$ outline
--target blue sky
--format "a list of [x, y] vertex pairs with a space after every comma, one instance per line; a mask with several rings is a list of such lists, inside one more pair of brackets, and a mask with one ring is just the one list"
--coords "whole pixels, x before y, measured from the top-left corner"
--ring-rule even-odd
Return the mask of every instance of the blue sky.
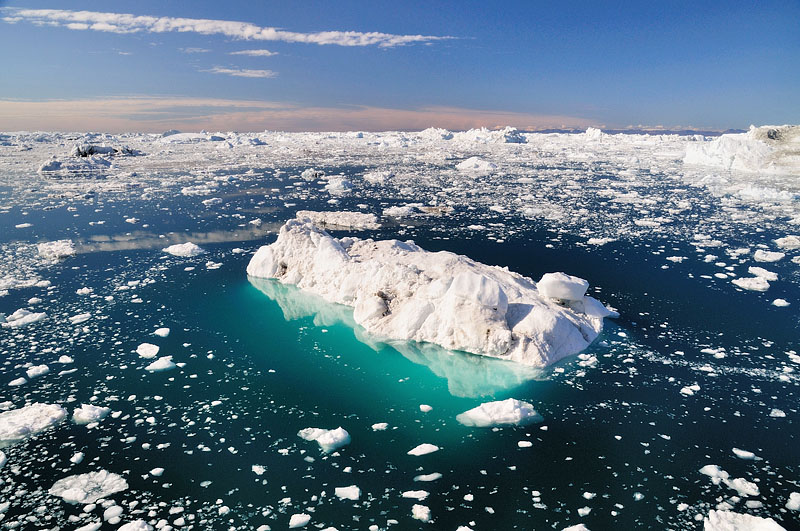
[[151, 2], [0, 2], [0, 48], [5, 49], [0, 86], [0, 129], [149, 130], [179, 129], [264, 130], [416, 129], [431, 126], [458, 128], [510, 124], [518, 127], [653, 126], [725, 129], [765, 123], [800, 123], [800, 1], [769, 2], [575, 2], [379, 1]]

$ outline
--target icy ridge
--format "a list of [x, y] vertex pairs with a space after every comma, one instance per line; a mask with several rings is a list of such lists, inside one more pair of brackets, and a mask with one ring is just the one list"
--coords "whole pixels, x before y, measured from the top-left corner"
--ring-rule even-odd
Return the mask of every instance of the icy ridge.
[[765, 126], [759, 127], [751, 126], [747, 133], [733, 134], [725, 134], [709, 142], [695, 142], [687, 144], [687, 148], [684, 163], [723, 168], [727, 170], [735, 170], [751, 172], [800, 174], [800, 126], [783, 125], [785, 126]]
[[328, 301], [354, 307], [354, 321], [379, 338], [434, 343], [445, 348], [504, 359], [541, 368], [585, 349], [603, 329], [603, 318], [614, 314], [595, 299], [584, 295], [587, 282], [568, 275], [558, 276], [570, 287], [556, 292], [568, 295], [571, 299], [555, 299], [540, 292], [532, 280], [503, 268], [485, 265], [451, 252], [428, 252], [411, 242], [349, 238], [335, 239], [307, 219], [294, 219], [282, 226], [276, 243], [259, 248], [246, 270], [251, 277], [272, 278], [316, 294]]

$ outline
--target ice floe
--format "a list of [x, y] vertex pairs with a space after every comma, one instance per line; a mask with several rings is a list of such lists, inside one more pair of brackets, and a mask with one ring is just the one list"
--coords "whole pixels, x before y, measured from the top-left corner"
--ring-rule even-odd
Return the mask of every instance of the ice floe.
[[0, 319], [0, 325], [5, 328], [17, 328], [24, 327], [42, 320], [46, 317], [46, 312], [32, 312], [22, 307], [11, 314]]
[[786, 530], [771, 518], [764, 518], [722, 510], [711, 510], [708, 515], [703, 521], [703, 527], [704, 531], [784, 531]]
[[188, 258], [197, 256], [206, 252], [205, 250], [192, 242], [186, 242], [182, 244], [175, 244], [162, 249], [163, 252], [170, 254], [174, 256]]
[[100, 470], [93, 472], [70, 476], [56, 481], [49, 491], [51, 495], [60, 497], [66, 502], [72, 504], [88, 504], [93, 503], [97, 500], [128, 489], [128, 483], [122, 476], [105, 470]]
[[0, 448], [7, 446], [34, 436], [63, 421], [67, 415], [67, 411], [59, 405], [34, 403], [18, 409], [14, 409], [0, 413]]
[[542, 418], [529, 403], [510, 398], [502, 401], [487, 402], [458, 415], [456, 419], [465, 426], [486, 427], [520, 425], [541, 421]]
[[74, 244], [72, 240], [66, 239], [52, 241], [39, 243], [37, 246], [38, 255], [46, 260], [55, 261], [74, 255], [76, 251]]
[[77, 424], [87, 424], [100, 421], [112, 411], [109, 407], [96, 406], [89, 404], [82, 404], [80, 407], [75, 409], [73, 413], [73, 421]]
[[177, 366], [172, 360], [172, 356], [163, 356], [146, 366], [145, 370], [152, 372], [158, 372], [170, 370], [176, 368]]
[[343, 446], [347, 445], [351, 442], [351, 438], [348, 432], [342, 426], [331, 430], [319, 428], [306, 428], [298, 432], [298, 436], [308, 441], [316, 441], [324, 452], [329, 453]]

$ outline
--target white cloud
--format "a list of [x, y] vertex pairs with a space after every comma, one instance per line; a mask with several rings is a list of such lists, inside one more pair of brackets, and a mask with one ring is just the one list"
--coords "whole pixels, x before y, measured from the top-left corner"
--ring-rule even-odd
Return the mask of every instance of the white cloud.
[[277, 52], [273, 52], [269, 50], [263, 49], [251, 49], [249, 50], [242, 50], [228, 53], [231, 55], [241, 55], [257, 57], [268, 57], [273, 56], [279, 54]]
[[221, 20], [142, 16], [118, 13], [40, 9], [1, 8], [12, 16], [4, 18], [7, 22], [25, 21], [39, 25], [50, 25], [78, 29], [73, 25], [78, 24], [90, 30], [123, 34], [144, 32], [155, 33], [180, 32], [190, 32], [208, 35], [222, 35], [234, 39], [346, 46], [370, 46], [391, 47], [417, 43], [424, 43], [453, 38], [446, 36], [405, 35], [390, 34], [379, 32], [329, 31], [307, 33], [287, 31], [272, 27], [262, 27], [251, 23]]
[[189, 47], [185, 48], [180, 48], [180, 50], [184, 53], [190, 54], [201, 53], [209, 53], [211, 50], [203, 48], [192, 47]]
[[215, 66], [213, 68], [200, 71], [218, 74], [223, 74], [237, 77], [256, 78], [272, 78], [277, 76], [277, 73], [271, 70], [242, 69], [234, 68], [227, 68]]

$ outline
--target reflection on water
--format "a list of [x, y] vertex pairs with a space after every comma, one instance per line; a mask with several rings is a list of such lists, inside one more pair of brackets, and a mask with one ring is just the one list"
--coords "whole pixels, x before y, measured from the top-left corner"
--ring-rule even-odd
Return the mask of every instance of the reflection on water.
[[379, 340], [369, 334], [354, 321], [352, 307], [330, 303], [318, 296], [271, 279], [247, 277], [251, 284], [279, 305], [286, 320], [296, 320], [312, 316], [315, 326], [330, 326], [341, 323], [353, 328], [355, 337], [378, 352], [392, 348], [414, 363], [426, 366], [436, 375], [447, 380], [449, 391], [453, 396], [475, 398], [492, 395], [514, 388], [528, 381], [545, 376], [541, 370], [493, 358], [447, 350], [433, 344], [407, 341]]
[[277, 233], [282, 223], [264, 223], [256, 227], [240, 228], [233, 230], [225, 230], [206, 232], [176, 232], [160, 235], [145, 231], [135, 231], [123, 234], [109, 235], [94, 235], [84, 242], [77, 242], [76, 249], [78, 253], [88, 253], [102, 251], [112, 251], [146, 249], [158, 249], [172, 245], [188, 242], [192, 242], [199, 245], [211, 243], [219, 243], [243, 241], [250, 241], [262, 239], [267, 235]]

